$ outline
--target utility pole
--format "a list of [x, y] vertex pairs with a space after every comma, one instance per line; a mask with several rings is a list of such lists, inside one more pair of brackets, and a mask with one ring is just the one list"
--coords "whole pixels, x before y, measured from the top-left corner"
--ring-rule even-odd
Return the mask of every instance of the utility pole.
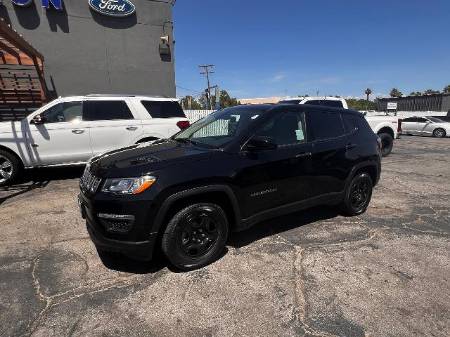
[[206, 94], [207, 98], [208, 106], [210, 110], [212, 109], [211, 98], [211, 91], [210, 80], [209, 75], [215, 72], [213, 71], [214, 65], [210, 65], [201, 65], [198, 67], [202, 70], [199, 74], [206, 75], [207, 83], [207, 90]]

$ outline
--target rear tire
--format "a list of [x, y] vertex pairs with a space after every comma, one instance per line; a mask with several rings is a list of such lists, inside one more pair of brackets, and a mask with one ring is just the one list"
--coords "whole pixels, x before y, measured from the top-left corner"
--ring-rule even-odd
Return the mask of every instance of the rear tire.
[[20, 174], [23, 168], [21, 161], [14, 155], [7, 151], [0, 149], [0, 187], [9, 185], [13, 183], [17, 178]]
[[377, 135], [380, 137], [382, 145], [382, 156], [385, 157], [386, 157], [392, 152], [394, 140], [392, 136], [390, 134], [386, 133], [381, 133]]
[[439, 138], [443, 138], [446, 137], [446, 132], [445, 130], [441, 128], [438, 128], [433, 131], [433, 137]]
[[371, 178], [369, 174], [365, 173], [360, 173], [353, 177], [345, 192], [344, 200], [341, 205], [341, 209], [344, 214], [350, 216], [354, 216], [359, 215], [365, 212], [370, 202], [372, 194], [373, 187], [373, 183]]
[[178, 269], [185, 271], [197, 269], [207, 265], [215, 261], [223, 251], [228, 237], [228, 222], [226, 214], [220, 206], [210, 203], [196, 203], [181, 210], [174, 215], [167, 226], [162, 238], [162, 250], [171, 264]]

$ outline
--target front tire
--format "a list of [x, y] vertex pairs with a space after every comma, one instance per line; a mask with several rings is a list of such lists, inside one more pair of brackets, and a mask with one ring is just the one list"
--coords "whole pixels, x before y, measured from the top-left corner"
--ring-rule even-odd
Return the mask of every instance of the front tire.
[[181, 270], [186, 271], [197, 269], [207, 265], [215, 261], [223, 251], [228, 237], [228, 222], [226, 214], [220, 206], [210, 203], [196, 203], [181, 210], [174, 215], [167, 226], [162, 238], [162, 250], [169, 261], [172, 265]]
[[368, 173], [358, 173], [352, 180], [347, 188], [341, 207], [343, 213], [349, 216], [354, 216], [362, 214], [366, 211], [371, 199], [373, 187], [373, 182]]
[[19, 175], [22, 169], [22, 164], [18, 158], [9, 152], [0, 149], [0, 187], [4, 186], [9, 185], [15, 181]]
[[392, 152], [394, 140], [392, 136], [390, 134], [386, 133], [381, 133], [377, 135], [380, 137], [382, 145], [382, 149], [381, 149], [383, 158], [384, 157], [386, 157]]
[[440, 138], [444, 138], [446, 136], [446, 132], [445, 130], [441, 128], [438, 128], [433, 131], [433, 137]]

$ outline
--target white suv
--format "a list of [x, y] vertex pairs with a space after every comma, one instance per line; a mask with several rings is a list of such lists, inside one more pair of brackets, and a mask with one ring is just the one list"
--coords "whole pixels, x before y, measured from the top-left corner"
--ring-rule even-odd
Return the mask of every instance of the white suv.
[[143, 142], [167, 138], [189, 126], [189, 122], [177, 100], [173, 99], [139, 96], [123, 96], [89, 95], [83, 96], [59, 98], [40, 108], [21, 121], [0, 123], [0, 186], [8, 184], [18, 176], [22, 168], [50, 166], [85, 164], [91, 157], [107, 151]]
[[345, 99], [330, 96], [324, 97], [311, 97], [306, 97], [287, 98], [278, 102], [281, 104], [306, 104], [311, 105], [326, 106], [336, 108], [341, 108], [348, 109], [347, 103]]

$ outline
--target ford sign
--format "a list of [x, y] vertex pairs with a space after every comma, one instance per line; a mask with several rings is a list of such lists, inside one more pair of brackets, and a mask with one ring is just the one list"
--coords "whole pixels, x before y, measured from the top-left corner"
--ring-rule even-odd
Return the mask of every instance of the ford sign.
[[92, 9], [97, 12], [104, 15], [116, 17], [125, 17], [130, 15], [135, 12], [135, 5], [128, 0], [89, 0], [89, 4]]

